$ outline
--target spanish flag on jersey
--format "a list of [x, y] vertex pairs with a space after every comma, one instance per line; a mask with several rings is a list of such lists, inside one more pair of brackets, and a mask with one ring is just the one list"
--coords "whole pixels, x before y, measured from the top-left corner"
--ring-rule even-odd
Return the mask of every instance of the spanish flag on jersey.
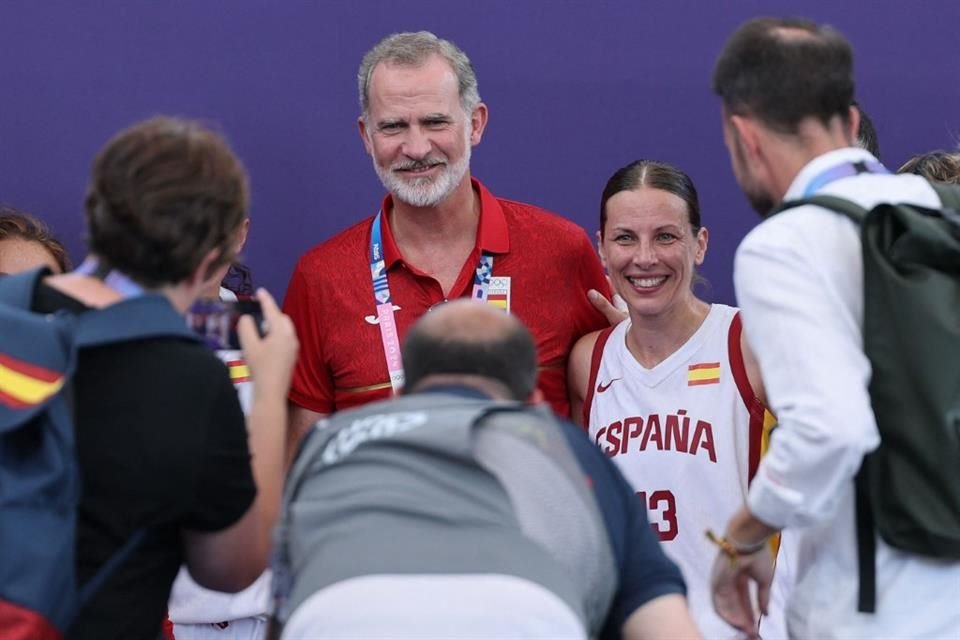
[[688, 386], [695, 386], [713, 384], [718, 384], [720, 381], [720, 376], [721, 366], [719, 362], [713, 362], [711, 363], [699, 363], [688, 366]]

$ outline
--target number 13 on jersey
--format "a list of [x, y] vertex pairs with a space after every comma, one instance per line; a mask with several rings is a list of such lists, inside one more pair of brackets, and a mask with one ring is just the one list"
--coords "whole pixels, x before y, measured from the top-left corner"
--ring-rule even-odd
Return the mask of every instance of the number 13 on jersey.
[[638, 491], [637, 495], [648, 511], [648, 520], [661, 541], [672, 541], [678, 534], [678, 526], [675, 497], [671, 490], [656, 490], [649, 494], [649, 499], [646, 491]]

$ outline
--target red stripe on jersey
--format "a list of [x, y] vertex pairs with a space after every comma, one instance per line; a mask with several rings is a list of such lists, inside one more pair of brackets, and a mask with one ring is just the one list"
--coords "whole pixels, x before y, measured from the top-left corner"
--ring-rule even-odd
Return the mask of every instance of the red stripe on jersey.
[[747, 408], [750, 416], [748, 431], [748, 482], [752, 480], [759, 464], [761, 454], [765, 407], [754, 393], [749, 381], [745, 367], [741, 345], [742, 324], [739, 311], [737, 312], [730, 324], [728, 336], [728, 354], [734, 379], [742, 400]]
[[596, 389], [598, 374], [604, 348], [607, 341], [615, 326], [611, 326], [600, 331], [598, 335], [592, 351], [588, 384], [583, 406], [582, 427], [587, 433], [589, 430], [589, 419], [592, 402]]
[[721, 363], [715, 362], [713, 363], [701, 363], [688, 366], [688, 371], [691, 371], [703, 369], [708, 369], [719, 368]]
[[687, 382], [688, 386], [697, 386], [711, 384], [719, 384], [721, 378], [717, 377], [713, 378], [698, 380], [693, 380]]

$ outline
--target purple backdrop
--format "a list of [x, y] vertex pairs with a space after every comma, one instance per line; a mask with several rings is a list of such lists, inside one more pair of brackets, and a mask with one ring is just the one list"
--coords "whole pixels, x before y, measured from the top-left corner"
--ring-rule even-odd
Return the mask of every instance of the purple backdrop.
[[703, 273], [712, 284], [706, 298], [732, 303], [731, 260], [739, 239], [756, 221], [733, 182], [721, 137], [718, 105], [708, 86], [713, 60], [726, 38], [741, 21], [758, 14], [798, 14], [834, 24], [850, 38], [856, 50], [858, 94], [879, 128], [884, 161], [894, 168], [915, 152], [956, 145], [960, 128], [960, 68], [956, 37], [960, 8], [956, 0], [922, 2], [694, 2], [519, 0], [390, 2], [385, 0], [274, 1], [258, 0], [153, 2], [128, 0], [93, 3], [13, 0], [0, 4], [4, 52], [0, 65], [4, 95], [0, 112], [0, 199], [42, 216], [66, 242], [76, 260], [83, 255], [82, 200], [91, 158], [112, 133], [139, 119], [163, 112], [218, 122], [247, 163], [253, 183], [252, 231], [246, 254], [256, 280], [281, 297], [296, 258], [308, 248], [376, 209], [383, 193], [357, 135], [356, 69], [363, 52], [388, 32], [426, 28], [458, 43], [472, 57], [492, 117], [483, 141], [474, 153], [473, 170], [498, 195], [536, 203], [568, 216], [594, 233], [601, 187], [614, 168], [640, 157], [667, 160], [689, 171], [698, 186], [712, 240]]

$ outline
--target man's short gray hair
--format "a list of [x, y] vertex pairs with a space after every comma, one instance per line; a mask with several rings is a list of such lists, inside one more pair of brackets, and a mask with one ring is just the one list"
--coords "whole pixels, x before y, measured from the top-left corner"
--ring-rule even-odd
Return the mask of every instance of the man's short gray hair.
[[358, 72], [358, 82], [360, 105], [364, 118], [368, 116], [369, 102], [369, 86], [373, 70], [381, 63], [418, 67], [432, 55], [439, 55], [449, 63], [457, 76], [460, 100], [465, 113], [469, 116], [480, 102], [477, 79], [468, 56], [452, 42], [440, 38], [428, 31], [394, 33], [381, 41], [364, 56]]

